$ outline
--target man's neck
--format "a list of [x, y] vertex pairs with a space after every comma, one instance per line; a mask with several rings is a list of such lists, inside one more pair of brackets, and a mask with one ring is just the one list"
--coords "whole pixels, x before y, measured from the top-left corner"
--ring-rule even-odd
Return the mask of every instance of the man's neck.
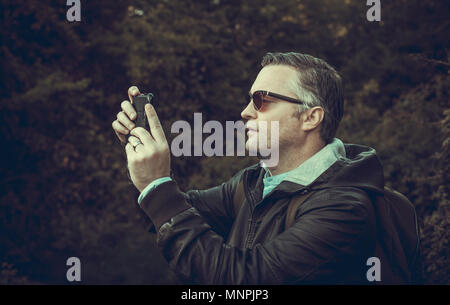
[[298, 167], [307, 160], [322, 149], [326, 145], [321, 141], [310, 141], [310, 143], [307, 143], [298, 147], [291, 148], [293, 149], [280, 151], [279, 160], [277, 166], [273, 167], [267, 167], [267, 168], [272, 176], [278, 175], [292, 170]]

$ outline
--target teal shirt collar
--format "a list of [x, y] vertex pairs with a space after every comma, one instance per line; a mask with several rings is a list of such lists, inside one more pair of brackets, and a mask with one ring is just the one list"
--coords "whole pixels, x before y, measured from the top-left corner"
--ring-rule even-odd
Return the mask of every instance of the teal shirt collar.
[[288, 172], [273, 176], [271, 176], [269, 170], [265, 167], [263, 161], [261, 164], [266, 170], [265, 178], [263, 180], [264, 183], [263, 198], [283, 181], [289, 181], [306, 186], [310, 184], [315, 180], [338, 160], [346, 157], [345, 147], [342, 141], [335, 137], [332, 142], [323, 147], [322, 149], [300, 165], [300, 166]]

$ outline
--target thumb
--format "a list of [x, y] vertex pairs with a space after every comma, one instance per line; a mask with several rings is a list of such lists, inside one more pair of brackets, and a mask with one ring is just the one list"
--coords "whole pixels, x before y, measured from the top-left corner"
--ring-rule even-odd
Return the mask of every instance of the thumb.
[[130, 102], [133, 103], [132, 100], [133, 100], [132, 97], [135, 96], [139, 95], [140, 93], [140, 92], [137, 86], [131, 86], [128, 90], [128, 94]]

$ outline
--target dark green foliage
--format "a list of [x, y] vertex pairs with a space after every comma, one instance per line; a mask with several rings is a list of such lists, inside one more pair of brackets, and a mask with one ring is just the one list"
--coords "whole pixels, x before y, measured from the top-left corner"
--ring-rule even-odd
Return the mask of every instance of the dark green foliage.
[[[449, 177], [450, 125], [448, 59], [449, 6], [445, 1], [382, 1], [382, 23], [367, 23], [365, 1], [343, 0], [159, 1], [82, 1], [82, 22], [67, 22], [65, 1], [20, 1], [4, 0], [0, 2], [1, 32], [0, 132], [3, 139], [0, 178], [0, 284], [45, 283], [66, 283], [66, 258], [76, 256], [82, 260], [82, 283], [177, 283], [157, 249], [153, 234], [145, 232], [150, 224], [137, 205], [137, 192], [127, 179], [124, 153], [111, 127], [129, 86], [135, 84], [144, 91], [154, 91], [158, 100], [157, 110], [170, 144], [174, 136], [169, 128], [176, 119], [193, 121], [193, 112], [202, 112], [204, 120], [238, 120], [248, 91], [258, 71], [260, 58], [268, 51], [300, 51], [325, 59], [343, 74], [346, 92], [345, 115], [338, 134], [342, 140], [374, 146], [383, 161], [387, 183], [407, 195], [416, 206], [420, 222], [425, 283], [449, 283], [449, 234], [450, 230]], [[183, 190], [217, 185], [256, 160], [234, 157], [185, 157], [172, 159], [174, 175]]]

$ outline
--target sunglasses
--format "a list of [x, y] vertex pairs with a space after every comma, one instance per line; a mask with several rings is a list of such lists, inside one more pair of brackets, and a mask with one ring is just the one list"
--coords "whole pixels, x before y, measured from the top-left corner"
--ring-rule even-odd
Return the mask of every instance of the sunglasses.
[[256, 111], [264, 111], [265, 107], [264, 106], [268, 103], [273, 102], [266, 99], [267, 96], [273, 97], [287, 102], [299, 104], [305, 104], [303, 101], [286, 96], [271, 92], [268, 91], [258, 90], [248, 96], [249, 100], [248, 102], [249, 102], [253, 101], [253, 105]]

